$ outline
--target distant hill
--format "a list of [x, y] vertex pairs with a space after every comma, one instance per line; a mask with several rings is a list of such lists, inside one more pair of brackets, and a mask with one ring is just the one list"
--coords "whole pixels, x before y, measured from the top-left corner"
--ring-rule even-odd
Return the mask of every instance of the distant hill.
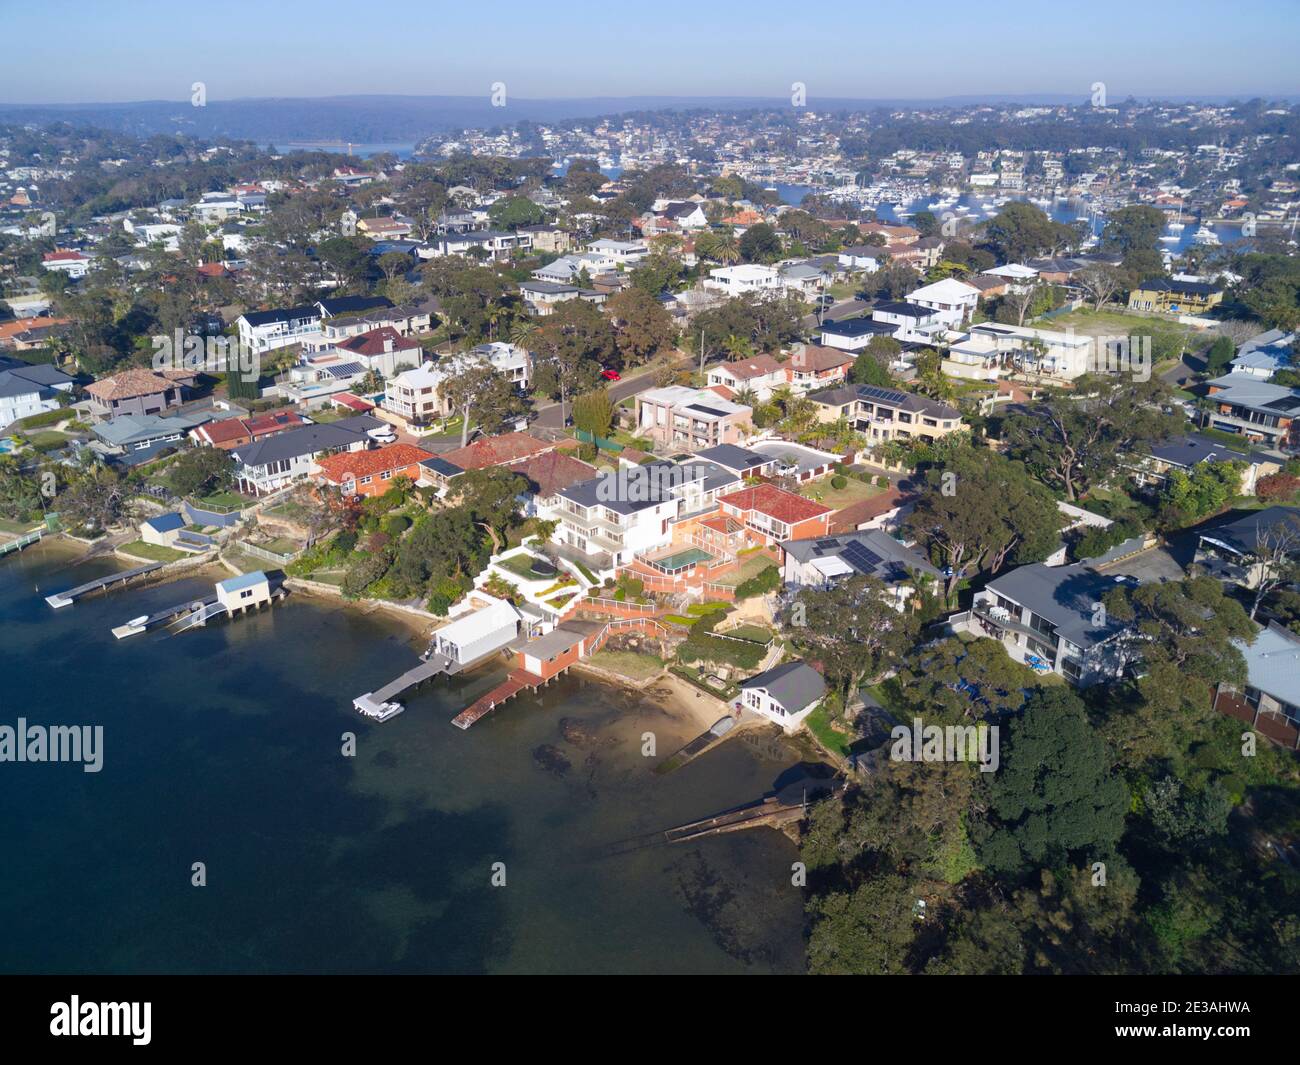
[[[58, 121], [85, 125], [143, 136], [179, 132], [204, 139], [226, 137], [279, 146], [292, 142], [339, 141], [358, 143], [409, 143], [433, 134], [468, 127], [506, 127], [522, 120], [557, 121], [629, 112], [674, 109], [744, 109], [791, 106], [788, 98], [638, 96], [561, 99], [510, 99], [506, 107], [492, 107], [487, 92], [480, 96], [424, 96], [368, 95], [309, 98], [257, 98], [209, 101], [205, 107], [192, 107], [188, 101], [151, 101], [99, 104], [0, 104], [0, 123], [47, 125]], [[809, 97], [808, 106], [815, 110], [862, 110], [876, 107], [967, 106], [979, 103], [1060, 105], [1085, 103], [1084, 94], [974, 94], [936, 99], [862, 99]], [[1185, 102], [1193, 97], [1169, 96], [1170, 102]], [[1221, 96], [1203, 102], [1222, 102]]]

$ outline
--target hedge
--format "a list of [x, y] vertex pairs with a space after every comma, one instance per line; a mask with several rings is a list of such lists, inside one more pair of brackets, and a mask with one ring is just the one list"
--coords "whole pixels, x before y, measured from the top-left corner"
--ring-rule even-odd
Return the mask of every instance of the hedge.
[[740, 600], [768, 593], [777, 589], [781, 584], [781, 569], [775, 565], [771, 565], [755, 576], [739, 584], [735, 589], [735, 599]]

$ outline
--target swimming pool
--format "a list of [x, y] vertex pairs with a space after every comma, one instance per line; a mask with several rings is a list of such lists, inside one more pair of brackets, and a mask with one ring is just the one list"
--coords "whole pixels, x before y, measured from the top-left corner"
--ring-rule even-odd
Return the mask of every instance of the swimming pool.
[[691, 567], [701, 562], [712, 560], [714, 556], [708, 552], [697, 547], [693, 547], [653, 561], [652, 566], [666, 573], [674, 573]]

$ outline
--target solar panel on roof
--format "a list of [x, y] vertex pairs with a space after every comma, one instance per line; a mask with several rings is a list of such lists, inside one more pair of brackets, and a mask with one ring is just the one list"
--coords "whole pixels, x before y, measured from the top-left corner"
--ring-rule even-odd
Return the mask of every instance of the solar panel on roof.
[[859, 386], [858, 391], [861, 396], [896, 402], [907, 400], [906, 394], [893, 390], [872, 386]]
[[858, 541], [852, 541], [845, 547], [841, 557], [858, 571], [864, 574], [871, 574], [884, 561], [882, 557]]
[[839, 547], [839, 541], [835, 539], [821, 539], [816, 542], [816, 546], [820, 549], [827, 549]]
[[689, 404], [686, 409], [697, 411], [711, 415], [720, 417], [725, 416], [726, 412], [700, 404]]

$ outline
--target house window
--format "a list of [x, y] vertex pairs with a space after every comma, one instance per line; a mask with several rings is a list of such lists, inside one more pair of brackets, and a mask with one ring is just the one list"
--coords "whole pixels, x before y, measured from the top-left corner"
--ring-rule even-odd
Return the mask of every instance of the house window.
[[372, 482], [373, 478], [371, 475], [367, 475], [360, 478], [360, 483], [364, 485]]

